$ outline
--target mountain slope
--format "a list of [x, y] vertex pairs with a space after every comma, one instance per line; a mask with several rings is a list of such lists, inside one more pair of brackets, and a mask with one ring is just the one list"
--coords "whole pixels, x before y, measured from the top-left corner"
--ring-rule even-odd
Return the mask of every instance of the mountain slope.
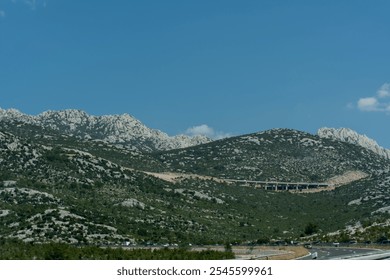
[[[343, 187], [327, 192], [290, 196], [286, 200], [281, 193], [275, 193], [271, 196], [278, 199], [270, 201], [268, 194], [266, 200], [273, 204], [273, 210], [280, 215], [272, 218], [274, 222], [284, 218], [295, 225], [299, 224], [299, 219], [310, 220], [321, 228], [320, 233], [329, 233], [322, 236], [326, 240], [341, 240], [345, 242], [352, 238], [375, 241], [384, 239], [390, 235], [390, 160], [370, 150], [357, 145], [334, 139], [324, 138], [299, 131], [287, 129], [275, 129], [267, 131], [225, 139], [198, 146], [177, 150], [155, 153], [155, 158], [170, 169], [182, 172], [200, 174], [222, 178], [249, 180], [294, 182], [330, 182], [341, 175], [354, 173], [367, 174], [356, 181], [344, 183]], [[295, 227], [283, 228], [287, 235], [297, 231]], [[264, 197], [258, 197], [260, 203], [264, 203]], [[272, 237], [282, 228], [278, 226]], [[335, 231], [331, 231], [335, 226], [340, 228]], [[283, 201], [284, 205], [280, 208], [279, 203]], [[248, 187], [242, 192], [247, 193]], [[275, 235], [281, 237], [280, 233]]]
[[[183, 210], [178, 213], [171, 210], [173, 205], [183, 207], [183, 185], [178, 193], [174, 190], [179, 187], [157, 179], [144, 173], [120, 166], [108, 160], [78, 149], [40, 144], [31, 139], [16, 136], [3, 130], [0, 134], [0, 237], [17, 238], [27, 241], [46, 242], [51, 241], [84, 244], [119, 244], [126, 240], [139, 242], [152, 239], [162, 242], [169, 240], [177, 243], [176, 234], [194, 234], [204, 227], [204, 217], [202, 222], [194, 219], [188, 224], [188, 210]], [[213, 198], [209, 195], [201, 198], [201, 202]]]
[[389, 164], [389, 161], [368, 150], [358, 146], [343, 142], [323, 138], [303, 132], [286, 129], [276, 129], [262, 132], [215, 141], [210, 143], [185, 149], [155, 153], [155, 159], [166, 165], [172, 170], [207, 175], [223, 178], [248, 180], [299, 182], [312, 182], [325, 181], [332, 177], [348, 171], [360, 171], [369, 174], [375, 174]]

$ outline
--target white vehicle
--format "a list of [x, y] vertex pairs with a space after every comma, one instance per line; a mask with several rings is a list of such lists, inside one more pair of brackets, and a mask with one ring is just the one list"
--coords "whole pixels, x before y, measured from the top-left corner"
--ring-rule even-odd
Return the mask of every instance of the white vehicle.
[[313, 253], [312, 254], [312, 259], [317, 259], [318, 258], [318, 254], [319, 253], [315, 252]]

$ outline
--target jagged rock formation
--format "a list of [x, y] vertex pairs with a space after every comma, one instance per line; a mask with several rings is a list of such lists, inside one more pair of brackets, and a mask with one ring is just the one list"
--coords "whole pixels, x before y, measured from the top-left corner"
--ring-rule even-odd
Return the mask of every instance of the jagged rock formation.
[[324, 127], [319, 129], [317, 133], [319, 137], [338, 140], [358, 145], [368, 149], [390, 160], [390, 150], [384, 148], [378, 145], [378, 143], [374, 140], [369, 138], [365, 135], [358, 134], [357, 132], [348, 128], [341, 128], [337, 129], [333, 128], [328, 128]]
[[67, 135], [74, 136], [84, 139], [102, 140], [112, 144], [119, 144], [144, 151], [167, 150], [182, 148], [206, 143], [212, 140], [203, 136], [196, 136], [192, 137], [185, 135], [179, 135], [171, 137], [165, 133], [158, 130], [148, 128], [138, 120], [128, 114], [96, 116], [90, 115], [83, 111], [79, 110], [46, 111], [36, 116], [26, 115], [15, 109], [11, 109], [5, 110], [0, 108], [0, 120], [21, 122], [55, 130]]

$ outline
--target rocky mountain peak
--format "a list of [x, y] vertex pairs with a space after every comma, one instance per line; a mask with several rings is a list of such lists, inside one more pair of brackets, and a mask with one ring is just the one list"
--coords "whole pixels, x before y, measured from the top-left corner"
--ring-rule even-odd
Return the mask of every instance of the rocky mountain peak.
[[0, 108], [0, 120], [10, 118], [21, 118], [26, 116], [26, 115], [22, 113], [18, 110], [13, 108], [9, 109], [4, 109]]
[[87, 113], [85, 111], [74, 109], [64, 109], [66, 110], [61, 110], [57, 111], [53, 110], [50, 110], [43, 112], [36, 117], [41, 118], [51, 118], [55, 116], [61, 118], [68, 119], [84, 117], [89, 117]]
[[333, 128], [329, 128], [325, 127], [319, 129], [317, 133], [319, 137], [338, 140], [350, 143], [361, 146], [374, 152], [390, 160], [390, 150], [386, 149], [382, 147], [374, 140], [370, 138], [365, 135], [360, 134], [353, 130], [348, 128], [338, 128], [340, 129]]

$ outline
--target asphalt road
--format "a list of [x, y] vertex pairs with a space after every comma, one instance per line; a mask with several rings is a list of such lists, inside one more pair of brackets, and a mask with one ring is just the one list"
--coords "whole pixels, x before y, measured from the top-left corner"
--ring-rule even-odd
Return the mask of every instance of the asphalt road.
[[313, 254], [317, 251], [317, 259], [320, 260], [343, 259], [348, 259], [361, 256], [368, 256], [376, 254], [377, 254], [384, 251], [381, 250], [373, 249], [366, 248], [368, 249], [353, 248], [345, 247], [313, 247], [313, 248], [309, 250], [312, 255], [300, 259], [305, 260], [312, 260], [313, 258]]

